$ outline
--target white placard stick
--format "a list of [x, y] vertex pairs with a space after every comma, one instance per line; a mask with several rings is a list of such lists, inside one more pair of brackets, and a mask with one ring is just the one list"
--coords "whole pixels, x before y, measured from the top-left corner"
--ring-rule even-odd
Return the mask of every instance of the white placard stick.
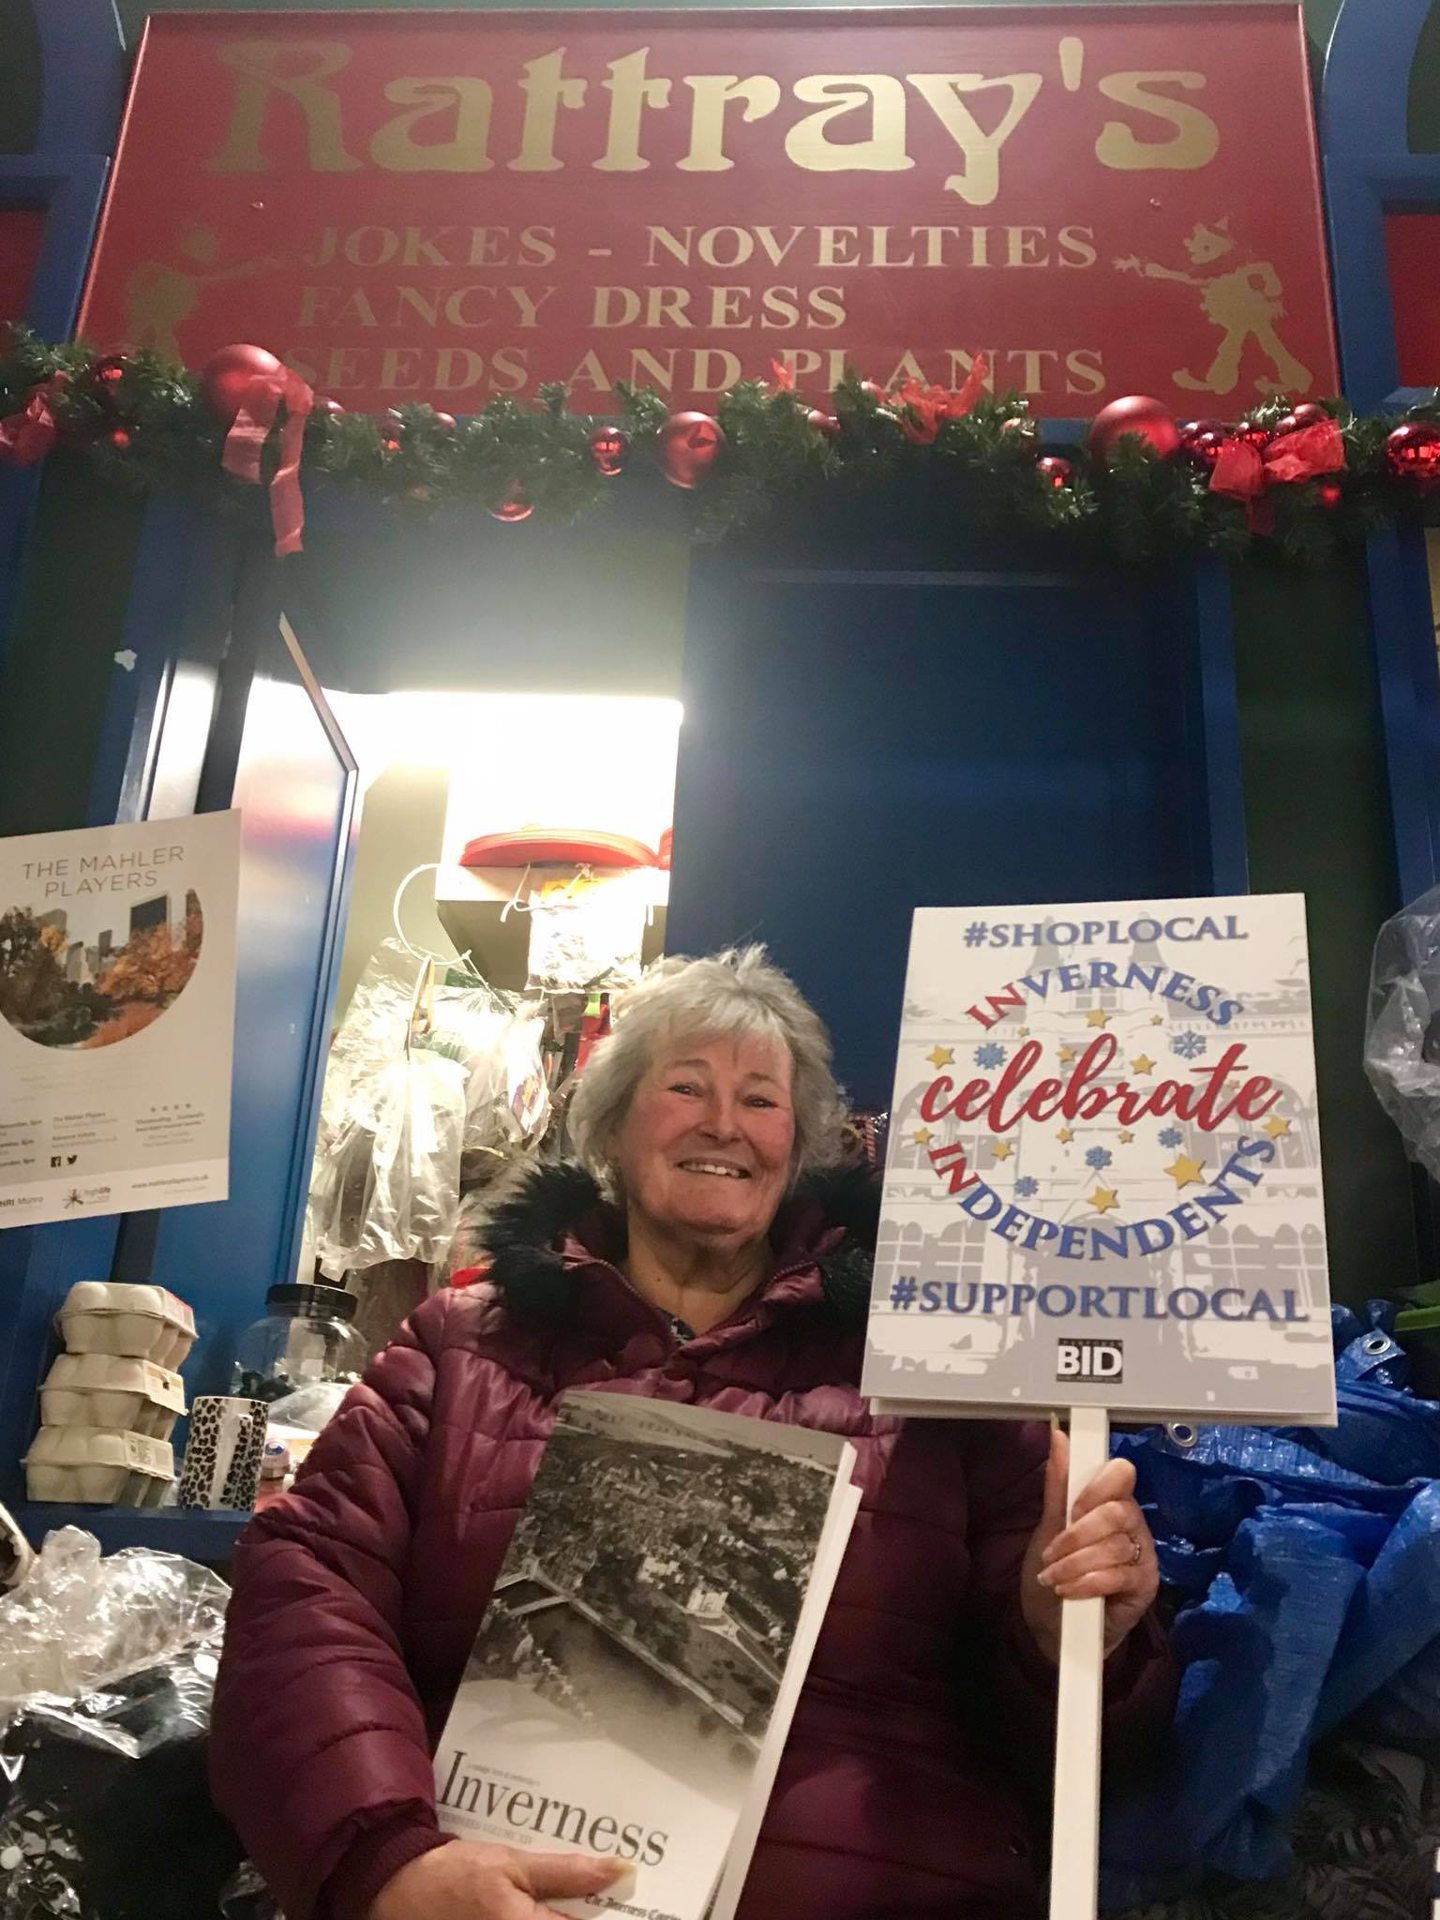
[[[1049, 1920], [1095, 1920], [1097, 1910], [1104, 1599], [1065, 1600], [1062, 1604]], [[1109, 1415], [1105, 1408], [1072, 1408], [1069, 1417], [1070, 1448], [1067, 1519], [1079, 1494], [1109, 1458]]]

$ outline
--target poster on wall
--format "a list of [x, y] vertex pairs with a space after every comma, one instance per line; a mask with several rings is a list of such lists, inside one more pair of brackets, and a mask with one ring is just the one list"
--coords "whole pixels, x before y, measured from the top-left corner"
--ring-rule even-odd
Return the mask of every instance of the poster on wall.
[[1338, 383], [1307, 57], [1297, 5], [753, 10], [205, 13], [152, 16], [145, 32], [80, 326], [98, 344], [151, 348], [198, 368], [223, 345], [254, 341], [345, 407], [379, 410], [414, 398], [461, 414], [562, 381], [585, 412], [618, 409], [620, 383], [654, 387], [676, 406], [703, 404], [741, 379], [770, 380], [777, 361], [804, 395], [828, 396], [847, 366], [888, 388], [910, 379], [953, 389], [983, 352], [996, 390], [1021, 390], [1041, 415], [1081, 417], [1125, 393], [1153, 394], [1182, 417], [1236, 414], [1267, 396], [1333, 393]]
[[240, 814], [233, 811], [0, 840], [0, 1228], [226, 1199], [228, 1191]]
[[1049, 906], [917, 910], [913, 923], [863, 1389], [888, 1411], [990, 1415], [1089, 1406], [1134, 1416], [1334, 1424], [1335, 1402], [1304, 899], [1298, 894]]

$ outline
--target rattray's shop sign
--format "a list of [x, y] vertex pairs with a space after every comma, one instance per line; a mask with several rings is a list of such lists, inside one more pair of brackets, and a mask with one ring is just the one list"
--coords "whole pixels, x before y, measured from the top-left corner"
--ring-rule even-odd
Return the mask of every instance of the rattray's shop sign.
[[1267, 393], [1333, 391], [1336, 377], [1307, 72], [1295, 5], [891, 11], [211, 14], [152, 18], [144, 42], [82, 323], [90, 338], [162, 350], [194, 366], [237, 339], [264, 345], [345, 405], [377, 408], [420, 397], [458, 411], [564, 380], [585, 409], [605, 411], [621, 381], [654, 385], [679, 404], [788, 365], [803, 393], [826, 394], [847, 362], [873, 380], [958, 384], [983, 350], [997, 388], [1020, 388], [1049, 415], [1087, 414], [1123, 392], [1150, 392], [1186, 415], [1235, 412]]
[[1069, 1404], [1147, 1415], [1334, 1423], [1334, 1390], [1304, 901], [1291, 895], [984, 909], [919, 909], [914, 918], [863, 1389], [888, 1407], [933, 1413], [1025, 1412]]

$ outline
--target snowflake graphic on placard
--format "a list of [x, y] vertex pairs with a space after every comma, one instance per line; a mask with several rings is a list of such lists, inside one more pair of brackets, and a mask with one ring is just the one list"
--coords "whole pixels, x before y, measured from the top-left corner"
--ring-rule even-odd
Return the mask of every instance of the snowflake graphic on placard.
[[1183, 1145], [1185, 1136], [1181, 1128], [1173, 1125], [1162, 1130], [1158, 1135], [1159, 1143], [1164, 1147], [1171, 1149], [1178, 1149]]
[[1022, 1176], [1014, 1182], [1014, 1192], [1020, 1198], [1025, 1199], [1032, 1198], [1039, 1191], [1039, 1183], [1037, 1179], [1031, 1176]]
[[1186, 1030], [1173, 1037], [1171, 1045], [1173, 1052], [1181, 1058], [1187, 1060], [1195, 1060], [1208, 1051], [1208, 1040], [1204, 1035], [1192, 1030]]
[[1112, 1158], [1111, 1152], [1103, 1147], [1098, 1146], [1088, 1150], [1085, 1155], [1085, 1162], [1087, 1166], [1097, 1171], [1103, 1171], [1111, 1164]]
[[1007, 1055], [1007, 1047], [995, 1042], [988, 1042], [976, 1047], [974, 1054], [975, 1063], [982, 1068], [993, 1069], [1001, 1067], [1005, 1062]]

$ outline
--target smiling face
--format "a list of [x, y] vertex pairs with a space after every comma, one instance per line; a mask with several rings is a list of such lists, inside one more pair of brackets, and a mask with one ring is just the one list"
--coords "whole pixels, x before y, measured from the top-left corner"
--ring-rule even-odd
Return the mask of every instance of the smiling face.
[[628, 1206], [663, 1231], [737, 1249], [765, 1237], [789, 1183], [796, 1132], [792, 1096], [793, 1065], [788, 1048], [776, 1037], [755, 1035], [736, 1040], [688, 1040], [663, 1049], [641, 1078], [615, 1142], [615, 1154]]

